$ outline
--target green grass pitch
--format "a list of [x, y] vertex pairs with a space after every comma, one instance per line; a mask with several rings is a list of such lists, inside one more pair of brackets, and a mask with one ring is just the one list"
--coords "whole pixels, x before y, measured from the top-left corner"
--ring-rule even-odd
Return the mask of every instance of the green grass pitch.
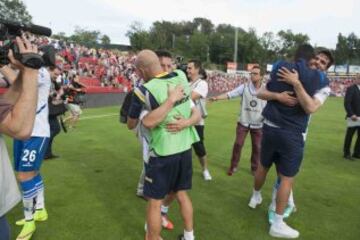
[[[32, 240], [134, 240], [143, 239], [144, 233], [145, 202], [134, 195], [141, 168], [141, 151], [134, 133], [118, 122], [118, 106], [85, 110], [81, 120], [76, 129], [66, 134], [62, 133], [55, 139], [54, 150], [61, 158], [43, 163], [42, 172], [46, 189], [46, 205], [50, 216], [47, 222], [37, 224], [37, 230]], [[342, 158], [342, 148], [346, 125], [342, 99], [330, 98], [320, 111], [312, 117], [301, 171], [295, 180], [294, 195], [298, 211], [291, 216], [287, 222], [300, 231], [300, 239], [319, 240], [360, 239], [360, 161], [347, 161]], [[194, 157], [193, 188], [190, 192], [194, 207], [195, 235], [198, 240], [249, 240], [272, 239], [268, 234], [269, 227], [266, 216], [268, 206], [275, 177], [273, 168], [262, 191], [264, 200], [262, 205], [255, 210], [249, 209], [247, 205], [252, 189], [253, 178], [250, 173], [250, 135], [244, 145], [239, 171], [230, 177], [225, 174], [229, 165], [239, 107], [239, 100], [214, 103], [208, 106], [209, 116], [206, 120], [205, 139], [209, 161], [209, 168], [214, 180], [206, 183], [202, 178], [198, 160]], [[162, 231], [163, 239], [175, 239], [183, 230], [177, 202], [170, 209], [169, 215], [176, 225], [173, 231]], [[20, 204], [8, 214], [13, 238], [22, 230], [13, 223], [22, 216], [22, 209]]]

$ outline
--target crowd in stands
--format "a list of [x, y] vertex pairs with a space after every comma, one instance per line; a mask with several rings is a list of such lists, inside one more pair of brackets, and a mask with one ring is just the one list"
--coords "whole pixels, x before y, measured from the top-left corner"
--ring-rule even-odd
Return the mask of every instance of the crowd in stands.
[[[128, 92], [135, 86], [140, 85], [140, 80], [135, 73], [134, 65], [136, 54], [126, 52], [126, 53], [115, 50], [111, 50], [90, 48], [72, 43], [67, 43], [63, 41], [53, 40], [46, 38], [36, 38], [38, 45], [45, 45], [49, 44], [54, 46], [58, 53], [56, 60], [57, 65], [62, 71], [61, 77], [59, 77], [59, 81], [64, 85], [70, 84], [73, 80], [75, 76], [79, 76], [80, 81], [89, 89], [114, 89], [118, 92]], [[209, 87], [209, 91], [213, 93], [220, 93], [230, 91], [250, 78], [247, 73], [237, 74], [230, 74], [220, 71], [207, 71], [207, 79]], [[347, 77], [329, 76], [332, 96], [344, 96], [347, 87], [351, 85], [353, 81], [353, 77]], [[267, 79], [268, 75], [264, 77]]]
[[245, 74], [241, 75], [235, 74], [228, 74], [223, 72], [217, 71], [208, 71], [207, 74], [207, 78], [209, 89], [210, 92], [215, 93], [220, 93], [229, 91], [235, 88], [239, 85], [245, 82], [246, 82], [249, 77], [249, 76]]
[[[223, 72], [213, 71], [208, 71], [208, 79], [207, 79], [209, 86], [209, 91], [213, 93], [221, 93], [226, 92], [233, 89], [237, 86], [245, 82], [249, 79], [249, 76], [245, 74], [241, 75], [237, 74], [228, 74]], [[353, 84], [355, 77], [353, 76], [342, 77], [336, 76], [329, 76], [331, 92], [331, 96], [341, 97], [345, 96], [346, 89]], [[265, 74], [264, 79], [265, 83], [270, 76]]]
[[345, 77], [333, 76], [329, 76], [331, 92], [331, 96], [341, 97], [345, 96], [346, 89], [353, 84], [355, 77]]
[[101, 49], [89, 48], [75, 44], [67, 44], [56, 41], [50, 42], [58, 51], [57, 60], [57, 64], [63, 71], [65, 76], [78, 75], [83, 83], [89, 87], [107, 87], [118, 88], [126, 92], [130, 90], [136, 84], [138, 80], [134, 72], [135, 72], [134, 65], [135, 55], [122, 53], [118, 51]]

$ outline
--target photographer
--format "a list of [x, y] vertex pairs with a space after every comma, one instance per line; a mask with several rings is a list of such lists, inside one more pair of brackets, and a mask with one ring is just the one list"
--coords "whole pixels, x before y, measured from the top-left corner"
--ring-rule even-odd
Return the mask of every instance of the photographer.
[[[29, 137], [32, 131], [35, 118], [37, 97], [37, 84], [38, 70], [26, 67], [19, 61], [15, 59], [12, 51], [10, 50], [8, 54], [8, 58], [14, 67], [15, 67], [20, 71], [17, 77], [6, 93], [0, 97], [0, 132], [12, 137], [19, 139], [25, 139]], [[17, 187], [15, 176], [14, 176], [3, 136], [0, 135], [0, 219], [0, 240], [6, 240], [10, 239], [10, 234], [9, 227], [5, 218], [5, 214], [20, 201], [21, 197]], [[16, 42], [20, 54], [23, 56], [37, 53], [37, 47], [30, 44], [30, 42], [24, 38], [17, 37]], [[0, 64], [0, 70], [2, 71], [7, 68], [1, 65]]]
[[[24, 139], [20, 139], [15, 137], [13, 145], [14, 153], [14, 165], [18, 181], [20, 185], [22, 193], [24, 210], [24, 218], [15, 223], [24, 227], [18, 236], [18, 239], [30, 239], [36, 228], [35, 221], [43, 221], [47, 220], [48, 216], [45, 206], [44, 199], [44, 185], [40, 171], [41, 166], [44, 155], [47, 148], [50, 135], [50, 131], [48, 119], [48, 98], [50, 90], [50, 74], [46, 68], [55, 64], [55, 52], [43, 47], [40, 52], [42, 54], [41, 63], [36, 66], [39, 67], [37, 87], [38, 87], [38, 95], [35, 119], [30, 138]], [[18, 73], [9, 66], [4, 66], [2, 73], [7, 80], [12, 84], [15, 80]]]
[[79, 80], [79, 76], [77, 75], [71, 79], [71, 83], [70, 84], [65, 90], [65, 92], [67, 107], [70, 112], [70, 116], [66, 117], [64, 120], [64, 124], [69, 127], [69, 129], [77, 127], [76, 126], [76, 124], [79, 119], [82, 112], [80, 106], [84, 101], [85, 94], [84, 90], [85, 86]]
[[56, 82], [57, 77], [61, 75], [61, 70], [58, 68], [53, 66], [49, 68], [51, 80], [51, 84], [50, 93], [48, 101], [49, 107], [49, 115], [50, 135], [49, 144], [47, 149], [45, 155], [44, 159], [46, 160], [58, 158], [59, 156], [53, 154], [52, 149], [52, 144], [55, 136], [59, 134], [61, 130], [59, 122], [58, 117], [66, 112], [67, 110], [61, 96], [65, 93], [61, 87], [61, 85]]

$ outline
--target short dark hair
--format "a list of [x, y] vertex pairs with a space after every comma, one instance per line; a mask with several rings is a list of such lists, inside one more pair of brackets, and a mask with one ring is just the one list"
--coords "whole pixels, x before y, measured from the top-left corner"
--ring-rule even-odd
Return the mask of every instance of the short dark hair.
[[260, 66], [259, 65], [255, 65], [252, 67], [252, 71], [254, 69], [260, 69], [261, 70]]
[[195, 68], [197, 69], [201, 69], [202, 68], [202, 64], [200, 60], [194, 59], [192, 59], [187, 62], [189, 63], [193, 63]]
[[199, 72], [199, 73], [202, 77], [202, 79], [206, 80], [207, 78], [207, 74], [205, 69], [203, 68], [201, 68]]
[[334, 61], [334, 57], [331, 51], [325, 48], [322, 48], [318, 50], [317, 53], [318, 54], [324, 54], [327, 58], [328, 56], [329, 62], [327, 66], [328, 69], [332, 64], [333, 66], [335, 59]]
[[159, 58], [164, 57], [171, 58], [172, 60], [172, 55], [169, 51], [162, 49], [158, 50], [155, 51], [155, 52], [158, 57]]
[[301, 44], [297, 49], [295, 53], [294, 60], [297, 61], [300, 59], [304, 59], [307, 62], [311, 60], [311, 59], [315, 57], [315, 51], [313, 47], [309, 44]]
[[261, 76], [262, 72], [261, 67], [257, 64], [255, 64], [251, 69], [251, 70], [255, 69], [259, 69], [260, 73]]

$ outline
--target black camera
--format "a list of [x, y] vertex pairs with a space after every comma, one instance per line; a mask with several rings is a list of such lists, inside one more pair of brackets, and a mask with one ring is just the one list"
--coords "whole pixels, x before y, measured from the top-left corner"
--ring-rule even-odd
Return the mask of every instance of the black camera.
[[20, 54], [18, 47], [15, 41], [16, 36], [21, 36], [23, 32], [29, 32], [33, 34], [47, 36], [51, 36], [51, 29], [44, 27], [36, 25], [31, 24], [27, 24], [0, 19], [0, 65], [5, 65], [9, 64], [10, 60], [8, 58], [8, 53], [10, 49], [12, 50], [16, 59], [20, 61], [23, 65], [31, 68], [38, 69], [44, 65], [44, 61], [42, 57], [38, 54], [30, 53], [24, 54]]

